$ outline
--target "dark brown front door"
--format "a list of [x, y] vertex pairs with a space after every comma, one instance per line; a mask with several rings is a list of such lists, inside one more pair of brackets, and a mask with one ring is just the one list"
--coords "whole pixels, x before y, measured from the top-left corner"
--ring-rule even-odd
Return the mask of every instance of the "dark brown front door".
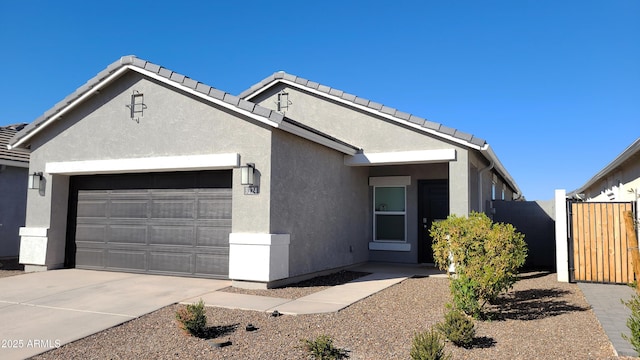
[[436, 220], [446, 219], [449, 214], [449, 184], [446, 178], [441, 180], [419, 180], [418, 185], [418, 217], [418, 224], [419, 228], [418, 233], [418, 263], [434, 263], [433, 259], [432, 240], [429, 234], [429, 230], [432, 224]]

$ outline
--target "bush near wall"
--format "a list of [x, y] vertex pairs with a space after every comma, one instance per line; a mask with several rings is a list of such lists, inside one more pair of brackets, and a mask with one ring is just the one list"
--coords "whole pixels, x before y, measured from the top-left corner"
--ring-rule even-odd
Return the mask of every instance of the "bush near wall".
[[483, 213], [473, 212], [467, 217], [449, 216], [446, 220], [432, 224], [430, 234], [433, 239], [433, 248], [435, 264], [442, 270], [448, 269], [451, 262], [454, 261], [456, 276], [451, 279], [451, 289], [454, 301], [454, 307], [476, 318], [482, 315], [484, 306], [488, 302], [493, 302], [499, 294], [511, 288], [517, 280], [518, 269], [524, 265], [527, 254], [527, 247], [524, 241], [524, 235], [518, 232], [511, 224], [494, 223]]

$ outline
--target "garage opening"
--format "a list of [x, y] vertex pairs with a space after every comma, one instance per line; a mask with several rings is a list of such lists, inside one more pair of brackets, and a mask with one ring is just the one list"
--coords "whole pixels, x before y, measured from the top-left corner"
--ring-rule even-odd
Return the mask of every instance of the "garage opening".
[[214, 278], [228, 278], [229, 237], [232, 213], [232, 170], [213, 171], [75, 176], [70, 179], [69, 213], [65, 263], [67, 267], [102, 270]]

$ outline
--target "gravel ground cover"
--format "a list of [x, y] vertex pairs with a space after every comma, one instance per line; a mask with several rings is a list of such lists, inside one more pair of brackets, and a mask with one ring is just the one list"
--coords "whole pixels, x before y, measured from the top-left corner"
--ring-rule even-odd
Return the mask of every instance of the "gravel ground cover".
[[[169, 306], [147, 315], [40, 355], [33, 359], [306, 359], [306, 354], [300, 347], [301, 339], [312, 339], [321, 334], [332, 335], [336, 346], [350, 350], [350, 359], [408, 359], [413, 334], [417, 331], [424, 331], [443, 319], [450, 296], [447, 278], [426, 277], [409, 279], [361, 301], [337, 313], [325, 314], [274, 317], [262, 312], [207, 308], [208, 324], [208, 336], [201, 338], [187, 336], [177, 325], [173, 315], [181, 305]], [[584, 297], [576, 285], [556, 282], [555, 274], [527, 273], [502, 300], [491, 308], [493, 321], [477, 322], [477, 331], [473, 349], [462, 349], [447, 343], [446, 349], [457, 359], [616, 359], [612, 347]], [[296, 288], [279, 289], [278, 297], [295, 297]], [[231, 345], [220, 348], [212, 347], [212, 341], [230, 341]], [[245, 330], [249, 323], [259, 329], [251, 332]]]
[[292, 284], [286, 287], [262, 290], [258, 289], [245, 289], [233, 287], [229, 287], [219, 290], [225, 292], [245, 294], [262, 296], [275, 297], [289, 299], [296, 299], [316, 292], [321, 291], [333, 286], [345, 283], [370, 274], [366, 272], [346, 271], [342, 271], [328, 275], [316, 277], [311, 279]]

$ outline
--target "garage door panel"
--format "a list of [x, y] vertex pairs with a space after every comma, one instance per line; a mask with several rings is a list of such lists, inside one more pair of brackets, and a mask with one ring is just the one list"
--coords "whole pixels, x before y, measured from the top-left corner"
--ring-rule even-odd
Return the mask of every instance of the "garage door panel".
[[106, 251], [107, 262], [106, 267], [116, 269], [146, 270], [147, 252], [142, 250], [118, 249], [110, 249]]
[[79, 224], [76, 229], [76, 241], [93, 242], [97, 242], [104, 243], [106, 240], [107, 225], [103, 225], [97, 224], [98, 225]]
[[110, 229], [109, 238], [109, 242], [115, 243], [128, 244], [145, 244], [147, 237], [147, 226], [143, 225], [111, 225], [109, 231]]
[[110, 218], [133, 219], [144, 219], [148, 217], [148, 200], [111, 200], [110, 213]]
[[211, 199], [199, 200], [198, 205], [198, 219], [231, 219], [232, 213], [231, 198], [226, 199]]
[[228, 272], [228, 252], [224, 253], [218, 254], [196, 254], [196, 265], [195, 274], [223, 274]]
[[192, 200], [158, 200], [152, 202], [152, 218], [159, 219], [194, 219], [194, 214], [195, 202]]
[[149, 270], [154, 271], [186, 273], [193, 273], [192, 266], [193, 253], [182, 253], [173, 251], [171, 252], [163, 252], [151, 251], [149, 258]]
[[231, 231], [232, 206], [231, 171], [215, 171], [145, 174], [78, 176], [72, 178], [72, 196], [76, 205], [73, 215], [72, 238], [75, 243], [74, 261], [76, 266], [85, 268], [209, 277], [227, 277], [229, 249], [228, 238]]
[[228, 247], [229, 236], [230, 232], [229, 227], [198, 227], [197, 234], [197, 245], [201, 246]]
[[84, 200], [78, 202], [77, 212], [77, 216], [81, 218], [102, 218], [107, 214], [108, 204], [106, 200]]
[[193, 246], [194, 242], [194, 226], [151, 226], [151, 234], [149, 244], [154, 245], [176, 245]]
[[105, 249], [96, 248], [94, 249], [85, 247], [77, 250], [76, 255], [76, 261], [78, 265], [82, 265], [86, 267], [90, 266], [94, 268], [103, 268], [105, 264], [104, 260], [105, 256]]

